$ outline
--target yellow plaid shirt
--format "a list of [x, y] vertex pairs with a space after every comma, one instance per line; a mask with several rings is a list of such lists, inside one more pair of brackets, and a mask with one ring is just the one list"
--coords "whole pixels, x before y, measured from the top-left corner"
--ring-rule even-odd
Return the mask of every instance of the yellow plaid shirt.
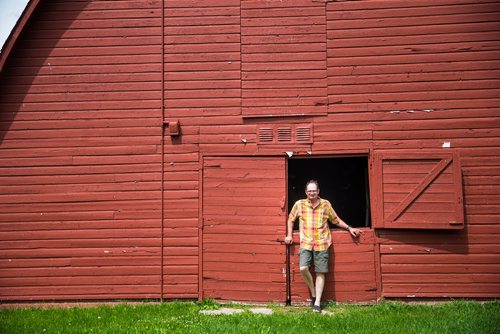
[[329, 201], [320, 198], [320, 203], [314, 209], [308, 199], [303, 199], [296, 202], [293, 207], [289, 215], [288, 222], [294, 222], [297, 218], [299, 219], [300, 235], [300, 248], [319, 251], [327, 250], [331, 244], [331, 236], [328, 224], [329, 219], [334, 225], [339, 223], [337, 215]]

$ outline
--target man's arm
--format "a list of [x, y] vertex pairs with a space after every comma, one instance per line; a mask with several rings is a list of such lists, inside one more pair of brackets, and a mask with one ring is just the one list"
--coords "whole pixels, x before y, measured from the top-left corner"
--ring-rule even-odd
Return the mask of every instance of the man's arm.
[[293, 229], [294, 221], [288, 220], [287, 225], [287, 234], [285, 238], [285, 243], [288, 244], [292, 244], [293, 242]]
[[358, 237], [362, 232], [361, 230], [353, 228], [349, 225], [344, 222], [341, 218], [337, 216], [338, 223], [337, 226], [346, 230], [354, 237]]
[[297, 217], [298, 207], [298, 203], [296, 202], [293, 207], [289, 215], [287, 223], [287, 233], [285, 239], [285, 243], [288, 244], [292, 244], [293, 242], [293, 229], [294, 221], [295, 221]]
[[330, 221], [339, 227], [344, 229], [350, 233], [353, 237], [358, 237], [362, 232], [361, 230], [353, 228], [342, 220], [336, 213], [330, 203], [328, 202], [329, 206], [328, 204], [329, 217]]

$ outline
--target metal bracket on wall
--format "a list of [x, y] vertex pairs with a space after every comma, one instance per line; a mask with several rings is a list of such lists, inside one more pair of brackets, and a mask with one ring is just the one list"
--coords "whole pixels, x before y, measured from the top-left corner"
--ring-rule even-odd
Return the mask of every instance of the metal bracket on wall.
[[167, 134], [173, 137], [175, 136], [179, 136], [181, 133], [181, 129], [180, 122], [177, 120], [173, 121], [165, 121], [163, 124], [164, 128], [166, 128], [168, 129], [168, 133]]

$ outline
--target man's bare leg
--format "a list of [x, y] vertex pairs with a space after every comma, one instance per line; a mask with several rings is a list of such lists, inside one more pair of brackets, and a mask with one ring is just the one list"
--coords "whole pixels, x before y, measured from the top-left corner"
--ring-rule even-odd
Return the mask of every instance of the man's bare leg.
[[316, 296], [315, 305], [320, 306], [322, 295], [324, 289], [325, 283], [325, 274], [323, 273], [316, 273]]
[[316, 290], [313, 282], [313, 278], [309, 270], [309, 267], [300, 267], [300, 271], [304, 281], [308, 287], [311, 294], [311, 297], [314, 298], [316, 297]]

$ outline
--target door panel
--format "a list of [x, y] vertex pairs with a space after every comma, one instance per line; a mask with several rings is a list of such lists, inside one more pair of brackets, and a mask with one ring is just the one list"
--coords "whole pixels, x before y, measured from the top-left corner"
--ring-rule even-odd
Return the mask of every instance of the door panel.
[[203, 258], [202, 265], [203, 275], [202, 284], [203, 298], [257, 302], [286, 302], [286, 247], [279, 242], [284, 238], [286, 225], [285, 198], [286, 194], [285, 163], [284, 158], [227, 157], [205, 157], [203, 171]]
[[[332, 230], [332, 245], [329, 249], [330, 253], [329, 268], [329, 272], [326, 276], [326, 281], [322, 301], [331, 300], [342, 302], [371, 302], [377, 300], [377, 294], [375, 250], [374, 230], [362, 228], [363, 233], [358, 240], [354, 239], [345, 231], [336, 228]], [[299, 245], [299, 235], [298, 231], [294, 233], [294, 243], [290, 251], [291, 285], [291, 298], [292, 304], [303, 304], [310, 298], [308, 290], [300, 274], [298, 253]], [[314, 277], [314, 266], [311, 271]]]

